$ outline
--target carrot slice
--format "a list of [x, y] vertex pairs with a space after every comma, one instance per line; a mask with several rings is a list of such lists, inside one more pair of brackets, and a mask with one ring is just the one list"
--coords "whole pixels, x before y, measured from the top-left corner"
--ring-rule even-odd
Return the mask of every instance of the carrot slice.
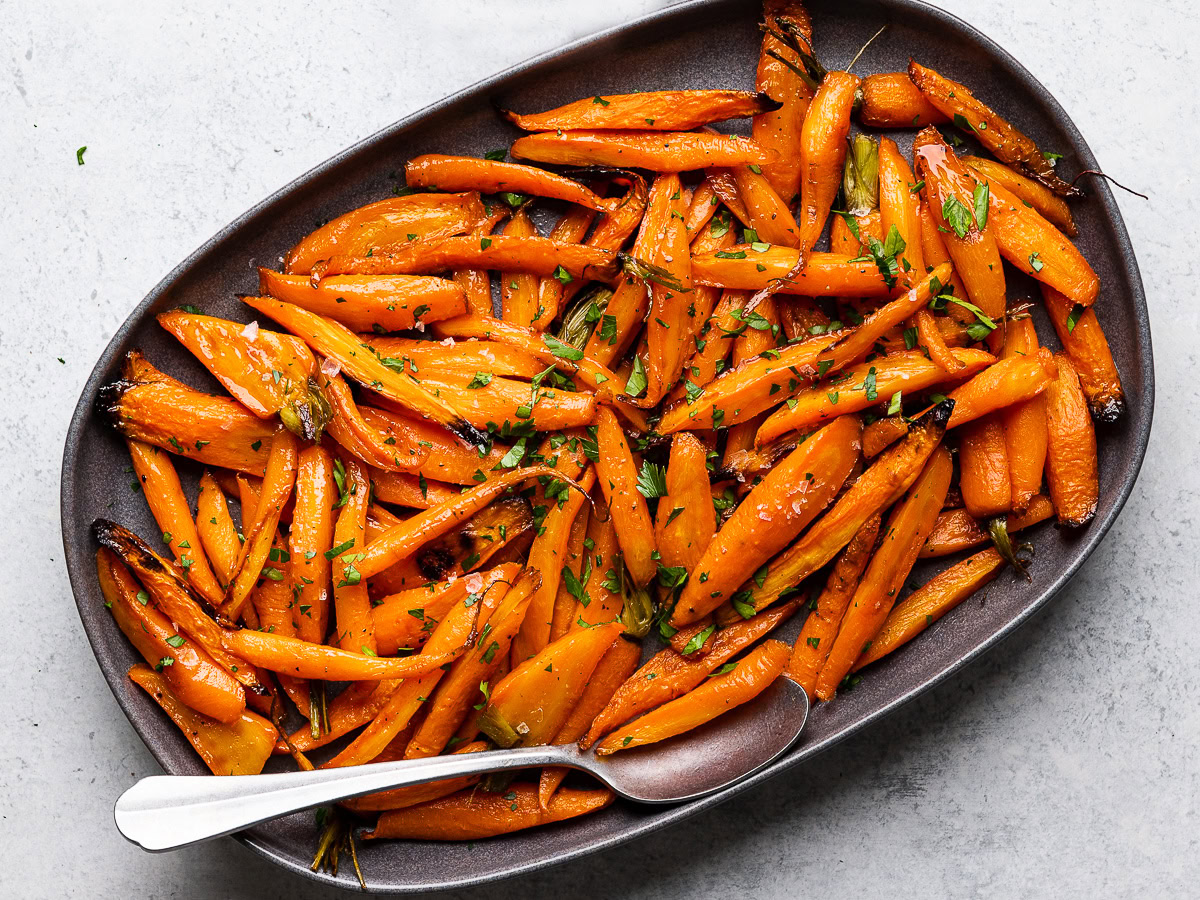
[[1074, 237], [1077, 231], [1068, 203], [1060, 196], [1041, 184], [1020, 174], [1002, 163], [979, 156], [968, 156], [963, 159], [965, 164], [989, 182], [999, 184], [1036, 210], [1045, 218], [1068, 235]]
[[365, 535], [367, 512], [370, 501], [370, 485], [364, 466], [355, 460], [349, 460], [345, 466], [344, 481], [348, 498], [338, 515], [333, 535], [333, 545], [326, 553], [335, 555], [332, 562], [333, 599], [335, 612], [336, 635], [333, 641], [344, 650], [374, 656], [378, 654], [367, 587], [354, 565], [366, 542]]
[[[568, 297], [567, 286], [575, 285], [570, 296], [581, 286], [569, 273], [562, 271], [543, 278], [539, 281], [536, 314], [531, 326], [539, 331], [545, 330], [559, 315], [564, 310], [564, 300]], [[595, 212], [585, 207], [572, 207], [558, 220], [549, 235], [549, 239], [558, 243], [581, 243], [595, 220]]]
[[[964, 508], [944, 510], [940, 515], [920, 554], [920, 558], [935, 558], [955, 553], [988, 543], [991, 537]], [[1048, 498], [1040, 494], [1030, 500], [1024, 512], [1011, 514], [1005, 518], [1006, 530], [1010, 535], [1054, 516], [1054, 507]]]
[[731, 169], [752, 225], [760, 240], [776, 245], [795, 246], [800, 238], [799, 228], [787, 204], [778, 194], [760, 167], [738, 166]]
[[[502, 316], [505, 320], [527, 328], [538, 316], [538, 293], [539, 279], [537, 275], [521, 272], [506, 272], [501, 279], [501, 304]], [[527, 212], [523, 208], [516, 211], [506, 226], [504, 235], [515, 238], [525, 238], [538, 237], [538, 232]]]
[[807, 256], [821, 234], [841, 183], [852, 109], [860, 78], [847, 72], [830, 71], [822, 80], [806, 113], [800, 139], [799, 158], [801, 203], [797, 220], [799, 227], [798, 264], [804, 265]]
[[960, 489], [964, 505], [970, 515], [982, 519], [1006, 513], [1012, 509], [1012, 481], [1003, 421], [998, 413], [992, 413], [963, 426], [959, 435]]
[[667, 495], [659, 501], [655, 526], [655, 543], [661, 555], [663, 564], [668, 567], [681, 566], [692, 572], [703, 555], [716, 530], [715, 510], [711, 502], [706, 461], [707, 449], [693, 433], [681, 432], [673, 436], [666, 476]]
[[225, 495], [211, 472], [205, 471], [201, 477], [197, 502], [196, 529], [203, 547], [223, 592], [235, 572], [236, 562], [241, 546], [238, 537], [238, 531], [229, 512]]
[[333, 647], [310, 643], [301, 639], [247, 629], [223, 633], [223, 645], [229, 650], [259, 667], [301, 678], [331, 681], [360, 681], [417, 678], [429, 674], [457, 658], [465, 648], [465, 644], [436, 653], [427, 653], [401, 658], [374, 657]]
[[1029, 399], [1042, 393], [1054, 378], [1055, 370], [1054, 359], [1048, 350], [1042, 348], [1030, 355], [1015, 355], [995, 362], [949, 394], [956, 404], [948, 426], [954, 429], [998, 410]]
[[902, 284], [911, 285], [926, 275], [926, 266], [921, 243], [919, 197], [913, 172], [894, 141], [885, 137], [880, 140], [878, 158], [880, 229], [887, 236], [894, 226], [905, 247], [896, 257], [899, 268], [898, 278]]

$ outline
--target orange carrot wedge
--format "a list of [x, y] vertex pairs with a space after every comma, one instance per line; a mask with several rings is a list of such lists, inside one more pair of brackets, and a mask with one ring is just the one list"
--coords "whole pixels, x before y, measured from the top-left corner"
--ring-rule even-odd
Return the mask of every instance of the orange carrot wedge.
[[1003, 423], [999, 413], [992, 413], [964, 425], [959, 431], [960, 492], [967, 512], [975, 518], [984, 519], [1007, 513], [1012, 509], [1012, 480]]
[[884, 235], [889, 235], [894, 227], [905, 248], [896, 257], [899, 270], [898, 277], [902, 284], [910, 285], [926, 276], [926, 265], [921, 244], [919, 196], [912, 170], [894, 141], [885, 137], [879, 141], [879, 193], [880, 227]]
[[752, 136], [764, 147], [778, 152], [778, 160], [763, 167], [763, 173], [782, 199], [790, 205], [800, 194], [800, 172], [799, 149], [804, 120], [814, 93], [797, 70], [803, 68], [798, 54], [776, 35], [780, 33], [798, 35], [811, 44], [812, 26], [809, 16], [800, 0], [770, 0], [762, 5], [765, 28], [756, 73], [757, 89], [782, 103], [779, 109], [756, 114], [752, 124]]
[[223, 590], [235, 572], [236, 562], [241, 546], [238, 537], [238, 531], [229, 512], [225, 495], [220, 486], [210, 472], [205, 471], [200, 480], [197, 503], [196, 528], [206, 555]]
[[366, 585], [355, 567], [356, 560], [366, 542], [365, 535], [367, 513], [370, 502], [370, 486], [365, 467], [354, 459], [345, 463], [344, 483], [348, 499], [338, 514], [333, 536], [333, 545], [326, 554], [333, 554], [332, 561], [333, 602], [335, 611], [336, 634], [332, 642], [350, 652], [376, 656], [377, 652], [370, 602]]
[[810, 296], [881, 297], [889, 293], [889, 287], [873, 261], [865, 262], [844, 254], [814, 252], [810, 254], [803, 271], [794, 271], [800, 258], [798, 250], [788, 247], [763, 245], [760, 250], [753, 245], [736, 245], [728, 249], [697, 255], [692, 258], [692, 277], [695, 284], [757, 291], [770, 287], [780, 293]]
[[666, 476], [667, 495], [660, 500], [655, 525], [655, 542], [666, 567], [682, 566], [691, 572], [703, 555], [716, 530], [715, 510], [711, 502], [706, 462], [707, 448], [689, 431], [674, 434]]
[[746, 206], [750, 221], [760, 240], [771, 244], [794, 247], [800, 239], [799, 228], [787, 204], [775, 190], [759, 166], [737, 166], [730, 170], [733, 174], [741, 197]]
[[807, 111], [801, 135], [799, 156], [801, 205], [797, 219], [800, 230], [798, 265], [803, 267], [808, 255], [821, 233], [841, 184], [854, 98], [860, 79], [851, 73], [831, 71], [822, 80]]
[[949, 395], [956, 403], [948, 428], [955, 428], [975, 420], [989, 413], [1029, 399], [1044, 391], [1055, 375], [1054, 357], [1043, 347], [1028, 356], [1015, 355], [999, 361], [980, 372]]
[[309, 642], [299, 639], [247, 629], [224, 632], [223, 644], [229, 650], [259, 667], [301, 678], [334, 681], [354, 681], [417, 678], [432, 672], [453, 661], [465, 648], [465, 644], [437, 653], [427, 653], [401, 658], [375, 657]]
[[[945, 556], [990, 542], [989, 533], [963, 507], [940, 512], [937, 522], [920, 554], [920, 558], [935, 558]], [[1044, 521], [1054, 515], [1053, 505], [1047, 497], [1040, 494], [1030, 500], [1024, 512], [1009, 515], [1005, 518], [1006, 530], [1010, 535]]]
[[[543, 331], [555, 320], [564, 309], [568, 286], [574, 285], [569, 296], [573, 296], [580, 284], [565, 270], [540, 279], [538, 288], [537, 313], [532, 323], [534, 330]], [[585, 207], [576, 206], [567, 210], [555, 224], [548, 237], [557, 243], [582, 243], [596, 218], [595, 212]]]
[[331, 588], [329, 552], [332, 548], [335, 525], [335, 506], [340, 502], [334, 476], [335, 463], [328, 451], [319, 445], [306, 447], [299, 452], [295, 491], [295, 505], [288, 541], [290, 585], [291, 597], [294, 605], [291, 618], [297, 623], [296, 636], [313, 643], [323, 643], [328, 629]]
[[1020, 174], [1002, 163], [979, 156], [966, 156], [963, 162], [985, 180], [992, 183], [998, 183], [1024, 203], [1032, 207], [1045, 218], [1069, 236], [1074, 237], [1077, 231], [1068, 203], [1060, 196], [1041, 184]]
[[[1005, 439], [1012, 490], [1012, 509], [1022, 513], [1041, 489], [1047, 449], [1047, 431], [1044, 393], [1030, 399], [1010, 406], [1000, 413]], [[1005, 358], [1035, 355], [1038, 351], [1038, 338], [1031, 318], [1021, 317], [1008, 322], [1003, 354]]]

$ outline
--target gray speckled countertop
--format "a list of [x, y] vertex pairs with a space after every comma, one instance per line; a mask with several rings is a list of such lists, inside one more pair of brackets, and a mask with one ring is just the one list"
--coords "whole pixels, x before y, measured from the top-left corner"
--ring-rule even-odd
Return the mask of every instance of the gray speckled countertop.
[[[57, 498], [61, 444], [76, 396], [96, 357], [130, 309], [176, 262], [249, 205], [363, 135], [510, 64], [661, 5], [661, 0], [510, 0], [235, 4], [187, 0], [170, 4], [12, 0], [0, 5], [0, 244], [4, 289], [0, 342], [0, 457], [5, 495], [0, 531], [0, 595], [4, 597], [0, 664], [8, 711], [1, 729], [0, 897], [316, 897], [323, 891], [280, 872], [231, 841], [153, 857], [126, 844], [112, 827], [111, 802], [133, 779], [158, 769], [101, 681], [79, 625], [61, 561]], [[1010, 49], [1061, 100], [1110, 174], [1151, 194], [1150, 202], [1119, 194], [1150, 298], [1159, 391], [1154, 432], [1142, 477], [1117, 525], [1065, 594], [992, 654], [888, 720], [791, 775], [645, 841], [529, 878], [450, 896], [497, 899], [584, 895], [627, 898], [724, 897], [1195, 897], [1200, 876], [1200, 653], [1200, 545], [1196, 533], [1200, 393], [1197, 389], [1196, 164], [1200, 15], [1193, 0], [999, 0], [941, 2]]]

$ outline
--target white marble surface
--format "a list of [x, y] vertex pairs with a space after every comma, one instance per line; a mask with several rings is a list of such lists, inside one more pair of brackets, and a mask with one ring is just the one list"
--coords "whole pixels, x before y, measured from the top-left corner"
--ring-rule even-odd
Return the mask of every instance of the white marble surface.
[[[0, 633], [0, 671], [8, 712], [0, 729], [0, 897], [314, 897], [322, 891], [281, 873], [231, 841], [158, 857], [124, 843], [111, 826], [111, 802], [133, 779], [157, 769], [110, 695], [84, 642], [61, 561], [57, 494], [62, 440], [74, 401], [97, 355], [131, 308], [178, 260], [252, 203], [361, 136], [512, 63], [661, 5], [661, 0], [519, 0], [275, 3], [7, 0], [0, 8], [0, 250], [5, 286], [0, 334], [0, 466], [6, 493], [0, 529], [0, 586], [6, 622]], [[1195, 897], [1199, 878], [1200, 676], [1196, 507], [1198, 487], [1196, 349], [1197, 106], [1193, 81], [1200, 68], [1200, 20], [1195, 0], [997, 0], [942, 0], [1015, 53], [1064, 103], [1109, 173], [1150, 193], [1151, 201], [1119, 197], [1140, 259], [1153, 316], [1159, 392], [1155, 428], [1143, 476], [1116, 527], [1064, 596], [987, 659], [807, 769], [645, 841], [526, 879], [454, 896], [496, 899], [578, 895], [632, 898], [717, 897]]]

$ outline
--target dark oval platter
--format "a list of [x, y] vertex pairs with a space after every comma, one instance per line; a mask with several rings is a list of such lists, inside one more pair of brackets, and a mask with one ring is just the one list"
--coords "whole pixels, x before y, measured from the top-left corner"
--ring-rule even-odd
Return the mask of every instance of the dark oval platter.
[[[257, 289], [256, 264], [276, 265], [291, 246], [319, 222], [392, 193], [405, 159], [427, 151], [476, 155], [511, 142], [518, 133], [494, 114], [493, 100], [522, 111], [546, 109], [583, 96], [665, 88], [751, 87], [760, 39], [758, 0], [691, 0], [545, 55], [461, 92], [376, 134], [304, 175], [230, 224], [170, 273], [136, 308], [102, 354], [82, 393], [67, 436], [62, 471], [61, 512], [67, 566], [82, 621], [104, 676], [129, 720], [168, 773], [197, 774], [206, 770], [174, 726], [124, 675], [136, 657], [104, 609], [95, 574], [90, 523], [98, 516], [115, 519], [149, 535], [157, 529], [139, 493], [130, 490], [125, 447], [93, 409], [100, 386], [115, 377], [127, 349], [141, 347], [156, 364], [197, 386], [216, 384], [154, 321], [155, 314], [183, 303], [245, 322], [250, 318], [235, 296]], [[800, 743], [785, 757], [735, 788], [683, 805], [654, 809], [621, 802], [594, 816], [474, 844], [402, 842], [370, 842], [359, 851], [363, 872], [372, 891], [408, 893], [476, 884], [560, 863], [668, 825], [779, 775], [900, 706], [992, 647], [1062, 589], [1107, 532], [1132, 489], [1148, 443], [1153, 407], [1153, 365], [1147, 309], [1138, 269], [1117, 205], [1106, 184], [1094, 179], [1075, 208], [1082, 250], [1102, 278], [1101, 309], [1127, 394], [1128, 411], [1119, 422], [1099, 428], [1100, 498], [1095, 521], [1077, 533], [1044, 526], [1037, 529], [1032, 582], [1005, 575], [885, 661], [872, 667], [854, 689], [815, 709]], [[914, 0], [810, 2], [817, 48], [826, 66], [843, 66], [881, 25], [889, 25], [854, 68], [859, 74], [902, 70], [912, 56], [967, 84], [1042, 146], [1065, 154], [1060, 166], [1067, 173], [1099, 168], [1083, 138], [1051, 94], [1004, 50], [957, 18]], [[252, 828], [237, 839], [289, 870], [328, 883], [356, 886], [346, 866], [338, 878], [308, 871], [317, 834], [311, 812]], [[1012, 295], [1034, 297], [1032, 283], [1014, 274], [1009, 282]], [[1058, 345], [1044, 318], [1037, 325], [1050, 347]], [[891, 134], [907, 153], [913, 132]]]

